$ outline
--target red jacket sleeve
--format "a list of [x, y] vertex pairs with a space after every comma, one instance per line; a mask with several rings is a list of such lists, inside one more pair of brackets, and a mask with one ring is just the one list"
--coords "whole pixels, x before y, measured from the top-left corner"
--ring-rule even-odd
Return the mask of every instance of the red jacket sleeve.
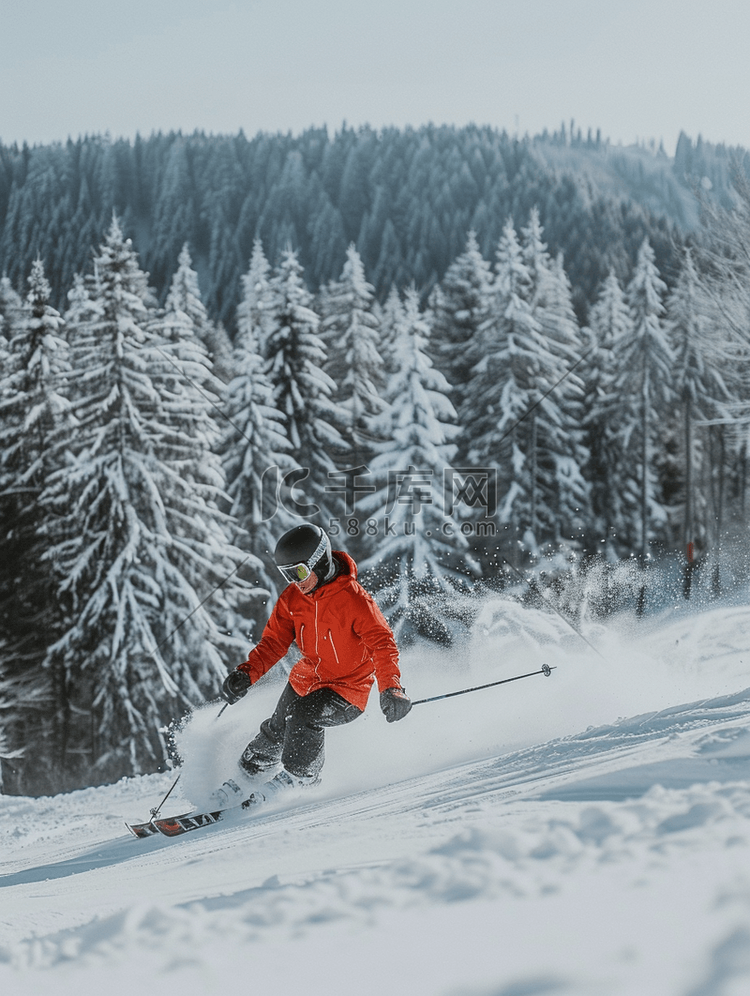
[[250, 652], [246, 661], [239, 665], [237, 669], [245, 672], [254, 683], [276, 664], [287, 652], [295, 637], [295, 627], [283, 594], [277, 602], [265, 627], [259, 642]]
[[379, 691], [394, 687], [401, 687], [401, 676], [398, 664], [399, 653], [393, 632], [377, 604], [369, 593], [362, 590], [360, 602], [360, 610], [357, 614], [353, 627], [355, 631], [371, 652]]

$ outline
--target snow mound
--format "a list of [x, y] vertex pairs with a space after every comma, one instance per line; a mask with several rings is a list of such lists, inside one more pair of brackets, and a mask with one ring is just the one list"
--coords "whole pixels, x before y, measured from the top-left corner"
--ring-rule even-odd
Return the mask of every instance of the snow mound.
[[[177, 986], [182, 993], [245, 993], [251, 988], [320, 994], [347, 990], [380, 995], [513, 996], [552, 993], [573, 996], [741, 996], [750, 987], [750, 627], [746, 610], [721, 607], [689, 619], [677, 612], [642, 626], [586, 627], [592, 649], [555, 616], [491, 603], [467, 644], [447, 652], [417, 645], [404, 656], [405, 681], [415, 699], [553, 664], [554, 673], [419, 707], [403, 722], [389, 728], [373, 703], [361, 721], [330, 734], [324, 786], [284, 808], [235, 817], [177, 840], [129, 838], [121, 820], [143, 818], [174, 781], [173, 771], [43, 800], [0, 797], [0, 889], [0, 988], [8, 996], [40, 990], [64, 996], [101, 987], [115, 996], [146, 986]], [[270, 680], [220, 716], [217, 703], [195, 711], [177, 738], [185, 764], [168, 808], [188, 806], [233, 770], [239, 752], [273, 706], [282, 684]]]

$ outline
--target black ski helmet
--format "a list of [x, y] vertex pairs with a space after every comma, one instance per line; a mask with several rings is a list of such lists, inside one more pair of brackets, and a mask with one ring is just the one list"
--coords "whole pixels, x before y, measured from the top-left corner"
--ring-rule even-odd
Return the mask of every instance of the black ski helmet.
[[319, 582], [327, 580], [333, 569], [333, 563], [330, 540], [325, 531], [317, 525], [306, 523], [295, 527], [283, 534], [278, 541], [275, 550], [274, 557], [277, 567], [288, 582], [304, 581], [310, 572], [315, 572]]

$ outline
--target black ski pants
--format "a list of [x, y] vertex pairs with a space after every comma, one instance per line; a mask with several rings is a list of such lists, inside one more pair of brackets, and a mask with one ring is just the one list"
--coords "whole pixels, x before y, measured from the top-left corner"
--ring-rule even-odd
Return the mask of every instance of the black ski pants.
[[324, 728], [347, 724], [360, 716], [363, 712], [331, 688], [320, 689], [302, 697], [287, 683], [271, 717], [262, 723], [258, 734], [247, 746], [240, 759], [240, 765], [249, 775], [257, 775], [280, 762], [289, 773], [310, 782], [317, 780], [324, 763]]

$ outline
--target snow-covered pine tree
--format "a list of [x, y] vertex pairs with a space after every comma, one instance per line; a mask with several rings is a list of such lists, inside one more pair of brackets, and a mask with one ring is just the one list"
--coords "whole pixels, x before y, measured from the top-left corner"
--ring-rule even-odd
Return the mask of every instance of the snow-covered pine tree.
[[[10, 358], [9, 343], [5, 336], [5, 329], [7, 324], [2, 313], [0, 313], [0, 378], [4, 378], [4, 374], [10, 369]], [[3, 397], [0, 394], [0, 399]]]
[[338, 387], [337, 401], [349, 414], [345, 435], [350, 448], [346, 458], [352, 467], [366, 466], [373, 453], [373, 422], [383, 410], [382, 391], [385, 378], [383, 358], [380, 349], [378, 319], [374, 312], [374, 288], [366, 280], [363, 264], [354, 244], [349, 244], [346, 260], [339, 280], [329, 282], [321, 296], [321, 333], [328, 346], [328, 372]]
[[664, 536], [667, 514], [659, 481], [659, 462], [664, 459], [667, 418], [674, 395], [672, 384], [673, 356], [663, 324], [665, 284], [659, 274], [650, 242], [646, 238], [640, 247], [634, 272], [625, 294], [632, 320], [630, 334], [615, 341], [613, 347], [615, 374], [612, 389], [616, 402], [623, 458], [623, 474], [621, 482], [623, 505], [623, 520], [615, 525], [622, 553], [636, 554], [642, 562], [647, 561], [650, 543]]
[[[256, 567], [246, 575], [256, 587], [266, 588], [274, 598], [277, 592], [277, 574], [272, 554], [279, 536], [297, 521], [279, 499], [282, 476], [299, 469], [286, 436], [283, 417], [273, 404], [273, 394], [261, 350], [270, 311], [269, 269], [260, 242], [256, 240], [249, 270], [243, 279], [243, 298], [237, 310], [237, 333], [233, 364], [235, 374], [224, 391], [224, 407], [227, 417], [221, 444], [228, 493], [232, 501], [231, 514], [237, 524], [236, 544], [254, 556]], [[267, 621], [268, 612], [260, 601], [254, 608], [254, 621], [258, 627]]]
[[623, 498], [625, 469], [620, 436], [619, 401], [613, 385], [617, 378], [616, 359], [621, 349], [614, 344], [626, 340], [631, 334], [632, 323], [624, 293], [615, 272], [611, 269], [589, 314], [590, 348], [583, 367], [583, 378], [586, 388], [586, 402], [583, 423], [589, 456], [586, 473], [591, 491], [591, 539], [599, 553], [612, 556], [618, 548], [615, 532], [618, 524], [623, 521]]
[[3, 783], [6, 791], [53, 791], [54, 783], [37, 772], [40, 758], [52, 750], [53, 722], [59, 693], [55, 672], [43, 668], [47, 645], [55, 637], [60, 621], [53, 584], [48, 567], [42, 562], [45, 545], [41, 535], [45, 513], [38, 499], [55, 464], [49, 443], [56, 428], [70, 429], [64, 383], [68, 365], [68, 346], [62, 334], [63, 320], [49, 303], [50, 289], [41, 259], [32, 264], [28, 296], [21, 306], [10, 295], [13, 311], [9, 325], [12, 336], [0, 380], [0, 508], [2, 523], [0, 534], [0, 625], [2, 692], [6, 714], [5, 733], [12, 751], [23, 751], [23, 759], [5, 764]]
[[583, 405], [583, 383], [578, 369], [583, 361], [585, 347], [573, 306], [570, 284], [560, 256], [553, 260], [547, 250], [537, 208], [532, 208], [528, 225], [522, 232], [522, 251], [531, 281], [530, 299], [532, 313], [538, 322], [549, 355], [554, 363], [542, 375], [550, 380], [540, 393], [552, 391], [545, 403], [548, 415], [545, 433], [538, 439], [541, 449], [547, 449], [546, 459], [540, 452], [538, 486], [543, 502], [557, 518], [552, 538], [579, 546], [583, 526], [588, 514], [589, 492], [582, 471], [588, 456], [584, 443], [582, 427]]
[[167, 313], [183, 312], [191, 322], [195, 334], [204, 345], [212, 362], [214, 374], [226, 382], [232, 374], [231, 341], [222, 325], [215, 325], [209, 318], [201, 297], [197, 273], [193, 268], [189, 248], [186, 242], [183, 246], [178, 259], [178, 267], [173, 276], [165, 305]]
[[267, 316], [270, 308], [270, 275], [271, 269], [266, 257], [261, 239], [255, 238], [248, 269], [241, 279], [242, 297], [237, 309], [237, 326], [239, 338], [250, 336], [252, 341], [240, 349], [251, 347], [253, 353], [257, 353], [264, 359], [266, 355], [266, 338], [268, 330]]
[[377, 551], [363, 563], [363, 570], [370, 571], [376, 584], [385, 586], [379, 598], [397, 634], [407, 638], [417, 632], [440, 639], [450, 639], [450, 627], [440, 595], [455, 590], [453, 584], [474, 569], [466, 539], [445, 503], [444, 472], [450, 469], [456, 448], [453, 442], [458, 433], [455, 410], [448, 396], [450, 388], [444, 376], [434, 367], [428, 351], [431, 329], [420, 311], [418, 294], [413, 286], [407, 290], [396, 342], [397, 373], [389, 385], [390, 409], [382, 415], [382, 443], [370, 466], [377, 478], [377, 491], [360, 501], [371, 516], [369, 522], [377, 532]]
[[95, 783], [158, 768], [169, 755], [163, 728], [190, 706], [214, 695], [228, 665], [244, 652], [244, 642], [228, 633], [237, 622], [232, 606], [241, 589], [234, 576], [242, 555], [225, 541], [225, 518], [216, 510], [223, 480], [218, 465], [208, 457], [211, 432], [202, 407], [165, 355], [201, 368], [194, 345], [157, 336], [146, 275], [139, 268], [136, 254], [115, 217], [96, 257], [88, 286], [90, 302], [70, 336], [74, 411], [78, 424], [73, 439], [58, 435], [54, 454], [69, 456], [50, 477], [42, 501], [52, 514], [50, 558], [59, 580], [59, 595], [67, 611], [67, 629], [50, 649], [48, 662], [64, 672], [64, 714], [55, 756], [46, 759], [61, 788]]
[[333, 400], [336, 385], [325, 371], [326, 350], [319, 334], [319, 317], [312, 309], [312, 298], [304, 283], [302, 268], [294, 251], [286, 249], [272, 276], [267, 345], [267, 370], [273, 393], [273, 403], [284, 418], [285, 431], [293, 455], [307, 474], [300, 481], [299, 488], [318, 508], [318, 512], [311, 516], [324, 528], [328, 528], [331, 519], [339, 517], [339, 503], [332, 489], [337, 485], [329, 475], [336, 473], [336, 457], [343, 457], [348, 447], [341, 433], [348, 421], [347, 412]]
[[[737, 163], [731, 179], [735, 188], [731, 210], [720, 207], [717, 201], [706, 199], [702, 206], [706, 237], [701, 240], [695, 251], [701, 291], [709, 309], [709, 325], [714, 340], [720, 343], [723, 371], [729, 397], [722, 407], [722, 417], [708, 432], [713, 478], [714, 539], [719, 540], [729, 511], [737, 523], [741, 542], [745, 542], [748, 511], [748, 460], [750, 448], [750, 354], [747, 331], [750, 326], [750, 181]], [[715, 568], [715, 583], [718, 584], [718, 563]]]
[[[239, 559], [239, 546], [232, 550], [228, 545], [229, 535], [238, 533], [235, 517], [219, 510], [227, 506], [226, 480], [220, 450], [222, 427], [227, 424], [227, 414], [221, 404], [225, 385], [215, 374], [215, 367], [198, 324], [205, 314], [195, 274], [191, 269], [188, 251], [183, 248], [167, 301], [166, 312], [158, 315], [148, 330], [155, 337], [149, 348], [149, 361], [161, 400], [161, 422], [167, 429], [161, 456], [165, 464], [186, 486], [168, 515], [167, 527], [173, 539], [178, 538], [190, 547], [190, 556], [180, 556], [179, 571], [196, 592], [201, 591], [208, 561], [215, 560], [233, 575], [232, 561]], [[229, 619], [242, 597], [241, 620], [251, 619], [268, 596], [268, 589], [257, 581], [263, 567], [253, 552], [245, 549], [239, 576], [253, 585], [253, 599], [241, 594], [241, 586], [234, 583], [225, 590], [229, 600], [214, 599], [214, 608], [219, 607], [223, 619]], [[171, 629], [178, 630], [181, 619], [173, 619]], [[189, 305], [189, 313], [179, 308], [181, 304]], [[172, 611], [184, 612], [178, 604]], [[176, 481], [176, 495], [181, 489]]]
[[[472, 366], [482, 358], [478, 330], [488, 317], [492, 279], [491, 267], [481, 254], [474, 231], [469, 231], [465, 249], [449, 266], [441, 282], [435, 288], [430, 297], [431, 324], [433, 329], [432, 342], [438, 366], [452, 386], [454, 404], [459, 414], [459, 424], [463, 424], [467, 415], [466, 404], [471, 405], [469, 384]], [[465, 453], [468, 441], [459, 438], [459, 452]]]
[[69, 328], [76, 328], [92, 308], [92, 303], [90, 299], [84, 276], [77, 272], [73, 278], [73, 284], [66, 295], [69, 303], [64, 316], [66, 324]]
[[[215, 374], [215, 367], [206, 341], [208, 317], [200, 296], [196, 272], [192, 270], [189, 252], [184, 246], [180, 255], [163, 311], [153, 312], [149, 327], [150, 361], [154, 364], [151, 373], [161, 390], [164, 409], [162, 419], [178, 433], [183, 432], [187, 438], [195, 439], [202, 452], [195, 455], [198, 466], [205, 457], [207, 474], [215, 485], [222, 480], [218, 466], [220, 462], [215, 454], [220, 433], [217, 422], [222, 412], [218, 404], [223, 385]], [[213, 463], [212, 471], [207, 469]]]
[[687, 248], [677, 282], [667, 301], [665, 326], [674, 355], [673, 386], [678, 405], [677, 458], [682, 487], [681, 545], [685, 551], [691, 542], [699, 549], [704, 547], [709, 533], [707, 510], [710, 500], [710, 479], [706, 479], [707, 447], [706, 430], [697, 423], [720, 416], [722, 404], [730, 398], [721, 371], [722, 350], [707, 312], [707, 302], [700, 289], [698, 276], [691, 251]]
[[583, 426], [585, 390], [581, 371], [588, 344], [573, 309], [571, 285], [563, 264], [562, 254], [558, 254], [553, 262], [551, 271], [552, 283], [547, 311], [542, 326], [562, 362], [563, 374], [553, 393], [558, 401], [562, 420], [562, 450], [555, 456], [556, 472], [556, 486], [561, 518], [561, 534], [564, 540], [578, 545], [586, 523], [590, 518], [590, 490], [583, 471], [589, 459]]
[[[1, 332], [7, 343], [12, 339], [14, 327], [19, 321], [23, 304], [21, 296], [14, 289], [8, 276], [4, 274], [0, 280], [0, 319], [2, 319], [2, 327]], [[2, 370], [6, 369], [4, 363]]]
[[[535, 350], [528, 341], [540, 335], [538, 324], [533, 317], [529, 300], [531, 284], [512, 219], [507, 219], [498, 244], [490, 310], [478, 331], [479, 358], [473, 367], [467, 393], [468, 403], [462, 427], [469, 441], [468, 458], [472, 464], [495, 469], [498, 477], [498, 494], [504, 500], [498, 511], [498, 524], [511, 548], [517, 548], [521, 526], [519, 507], [530, 491], [524, 453], [525, 439], [518, 445], [517, 438], [526, 427], [520, 421], [530, 406], [533, 387], [528, 373]], [[483, 567], [496, 569], [498, 565], [483, 558]]]
[[388, 296], [382, 306], [376, 302], [375, 309], [378, 316], [380, 335], [380, 346], [383, 359], [386, 381], [383, 397], [388, 400], [391, 394], [389, 386], [392, 382], [392, 377], [397, 371], [397, 352], [396, 343], [398, 339], [398, 331], [403, 320], [403, 304], [397, 286], [391, 286]]
[[[471, 442], [469, 456], [471, 460], [499, 465], [501, 456], [497, 449], [499, 440], [498, 423], [501, 418], [505, 426], [512, 426], [529, 406], [529, 392], [531, 388], [525, 376], [523, 383], [516, 383], [512, 371], [503, 366], [503, 358], [508, 346], [508, 337], [512, 336], [515, 342], [524, 343], [532, 336], [539, 336], [540, 330], [532, 314], [530, 303], [530, 277], [523, 261], [520, 246], [512, 220], [508, 218], [498, 244], [490, 310], [479, 330], [478, 359], [471, 372], [468, 397], [473, 400], [463, 428]], [[512, 405], [512, 411], [503, 411], [500, 406], [501, 396]], [[509, 389], [506, 382], [513, 381]]]
[[477, 466], [498, 467], [498, 523], [505, 537], [504, 544], [516, 559], [519, 548], [536, 555], [542, 542], [560, 539], [559, 496], [556, 490], [557, 457], [570, 451], [561, 426], [563, 421], [553, 392], [548, 393], [561, 375], [559, 359], [547, 343], [532, 305], [533, 284], [511, 219], [507, 220], [497, 248], [494, 300], [489, 317], [480, 328], [483, 356], [473, 368], [470, 395], [475, 401], [466, 430], [471, 441], [468, 460]]
[[530, 211], [527, 225], [521, 229], [521, 255], [528, 274], [529, 284], [528, 296], [532, 309], [545, 306], [549, 288], [549, 280], [552, 262], [544, 237], [543, 228], [541, 224], [538, 208], [534, 206]]

